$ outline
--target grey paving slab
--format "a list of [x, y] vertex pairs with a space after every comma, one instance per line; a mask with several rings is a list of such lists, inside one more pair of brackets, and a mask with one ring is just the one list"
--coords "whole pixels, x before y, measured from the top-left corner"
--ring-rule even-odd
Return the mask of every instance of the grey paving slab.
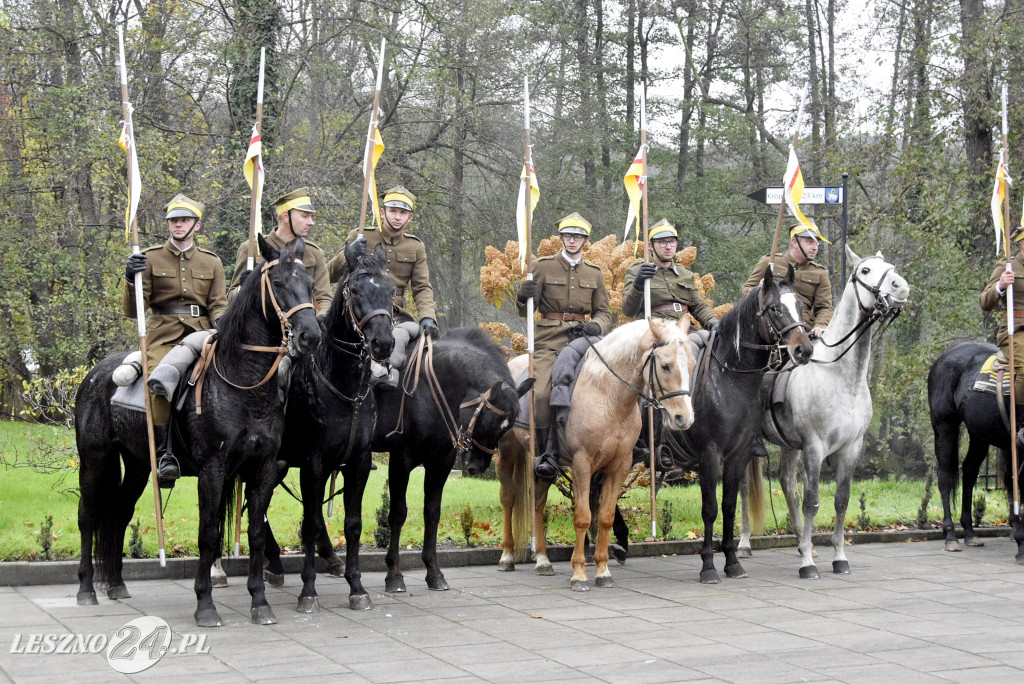
[[[130, 581], [131, 599], [110, 602], [101, 591], [97, 606], [77, 606], [73, 584], [0, 587], [0, 682], [166, 681], [170, 676], [206, 682], [303, 681], [325, 677], [337, 682], [572, 682], [871, 682], [1024, 682], [1024, 615], [1019, 598], [1024, 587], [1024, 569], [1013, 562], [1014, 547], [1008, 539], [988, 538], [985, 546], [947, 554], [939, 542], [858, 544], [847, 549], [853, 573], [832, 575], [827, 547], [820, 552], [821, 580], [799, 580], [793, 549], [758, 550], [744, 565], [750, 577], [703, 586], [698, 582], [699, 559], [690, 555], [638, 557], [612, 569], [617, 587], [580, 593], [569, 590], [569, 563], [556, 563], [556, 577], [537, 576], [529, 563], [512, 573], [498, 573], [491, 565], [445, 568], [450, 592], [427, 591], [419, 567], [409, 570], [407, 594], [384, 594], [382, 572], [363, 573], [374, 607], [368, 611], [349, 610], [347, 583], [323, 575], [318, 580], [321, 610], [313, 615], [296, 612], [299, 578], [288, 574], [285, 588], [267, 590], [279, 624], [260, 628], [249, 621], [250, 597], [240, 576], [214, 595], [225, 626], [201, 631], [193, 623], [195, 601], [191, 579]], [[14, 640], [36, 634], [114, 634], [130, 620], [149, 615], [167, 621], [174, 645], [187, 635], [205, 635], [210, 653], [167, 654], [147, 671], [123, 677], [111, 668], [103, 654], [19, 653]]]

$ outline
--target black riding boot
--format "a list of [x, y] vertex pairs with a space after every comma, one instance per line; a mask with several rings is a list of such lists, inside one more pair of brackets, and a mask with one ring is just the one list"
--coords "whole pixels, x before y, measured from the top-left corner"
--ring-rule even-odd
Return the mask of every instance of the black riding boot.
[[180, 470], [178, 462], [172, 452], [169, 424], [154, 424], [154, 440], [157, 452], [158, 472], [158, 483], [161, 488], [170, 488], [174, 486], [175, 482], [180, 476]]
[[540, 480], [547, 482], [554, 482], [558, 474], [558, 442], [557, 429], [553, 428], [547, 429], [537, 428], [538, 443], [547, 444], [541, 456], [537, 458], [534, 468], [534, 474]]

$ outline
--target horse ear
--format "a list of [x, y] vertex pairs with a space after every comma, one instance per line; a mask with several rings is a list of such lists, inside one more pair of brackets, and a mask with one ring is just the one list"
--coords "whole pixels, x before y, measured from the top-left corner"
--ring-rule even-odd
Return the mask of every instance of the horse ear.
[[691, 327], [691, 324], [689, 315], [683, 315], [677, 323], [677, 326], [682, 329], [683, 335], [688, 334]]
[[536, 378], [530, 377], [524, 380], [517, 388], [517, 394], [520, 398], [524, 396], [533, 386], [536, 381]]
[[383, 268], [386, 264], [386, 254], [382, 244], [378, 243], [374, 249], [373, 257], [379, 262]]
[[260, 253], [264, 260], [268, 262], [276, 260], [280, 258], [280, 252], [269, 243], [265, 239], [262, 235], [257, 235], [257, 240]]
[[297, 236], [292, 247], [292, 253], [295, 260], [301, 262], [303, 261], [305, 253], [305, 243], [303, 239]]
[[771, 263], [767, 266], [766, 266], [764, 275], [762, 279], [762, 287], [766, 292], [772, 286], [772, 282], [774, 277], [773, 269]]
[[[852, 264], [851, 268], [851, 272], [855, 270], [861, 259], [852, 249], [849, 245], [845, 245], [845, 249], [848, 261]], [[881, 256], [881, 253], [879, 252], [878, 256]]]
[[661, 321], [648, 317], [646, 320], [656, 343], [660, 343], [664, 342], [664, 332]]
[[356, 239], [345, 246], [345, 256], [346, 264], [353, 268], [360, 257], [365, 256], [367, 243], [366, 238], [360, 234]]
[[787, 273], [786, 280], [790, 282], [795, 282], [795, 270], [794, 266], [790, 263]]

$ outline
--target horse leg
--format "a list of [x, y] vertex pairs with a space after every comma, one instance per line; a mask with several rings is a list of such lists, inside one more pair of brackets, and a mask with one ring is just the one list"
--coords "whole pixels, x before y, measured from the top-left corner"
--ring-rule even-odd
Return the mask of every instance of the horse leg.
[[319, 534], [317, 544], [317, 551], [320, 557], [325, 560], [327, 565], [329, 574], [334, 577], [343, 577], [346, 565], [344, 560], [338, 554], [331, 539], [326, 523], [321, 511], [321, 517], [322, 523], [319, 529]]
[[[585, 454], [583, 459], [574, 457], [573, 469], [575, 546], [571, 561], [573, 571], [570, 581], [570, 588], [574, 591], [586, 591], [590, 589], [587, 578], [585, 567], [585, 538], [591, 523], [590, 492], [591, 474], [586, 466], [577, 468], [585, 458]], [[605, 560], [607, 562], [607, 551]]]
[[317, 520], [322, 510], [321, 502], [325, 484], [320, 460], [312, 457], [309, 463], [300, 469], [300, 486], [303, 509], [301, 528], [303, 555], [303, 565], [301, 573], [302, 586], [297, 603], [297, 612], [312, 613], [319, 611], [319, 601], [315, 586], [316, 574], [315, 561], [317, 538]]
[[[266, 598], [266, 587], [263, 576], [263, 564], [265, 553], [265, 528], [267, 524], [266, 514], [273, 491], [278, 482], [276, 458], [269, 458], [260, 464], [254, 483], [246, 487], [246, 497], [249, 505], [248, 530], [248, 539], [250, 551], [247, 587], [251, 597], [250, 615], [253, 623], [264, 625], [276, 624], [277, 620]], [[275, 447], [273, 454], [278, 453]]]
[[836, 490], [834, 500], [835, 514], [835, 522], [832, 536], [833, 556], [833, 572], [837, 574], [849, 574], [850, 570], [849, 564], [845, 554], [845, 521], [850, 499], [850, 486], [856, 465], [859, 460], [862, 450], [863, 436], [837, 451], [834, 457], [837, 461], [836, 476]]
[[612, 530], [615, 536], [616, 543], [610, 544], [609, 548], [610, 552], [620, 565], [625, 564], [628, 555], [629, 537], [629, 528], [623, 517], [617, 502], [614, 507], [614, 519], [612, 525]]
[[[739, 557], [749, 558], [753, 556], [750, 538], [752, 533], [749, 505], [750, 488], [751, 484], [749, 478], [744, 477], [740, 485], [739, 493], [741, 505], [741, 526], [740, 539], [737, 551]], [[755, 463], [759, 463], [758, 459], [763, 457], [767, 460], [767, 452], [762, 440], [756, 440], [753, 449], [753, 458]]]
[[[802, 524], [797, 528], [798, 548], [801, 558], [799, 573], [800, 579], [820, 579], [820, 574], [814, 561], [813, 548], [813, 535], [815, 527], [815, 518], [820, 505], [819, 485], [821, 464], [825, 456], [819, 443], [807, 444], [799, 457], [802, 467], [804, 488], [801, 514]], [[836, 524], [841, 530], [846, 518], [840, 518], [837, 512]], [[837, 506], [839, 493], [837, 484]], [[843, 547], [840, 542], [840, 552]], [[847, 504], [849, 495], [847, 491]]]
[[[1024, 565], [1024, 520], [1019, 509], [1015, 510], [1013, 499], [1013, 466], [1010, 451], [1002, 451], [1001, 460], [1004, 465], [1004, 470], [1003, 474], [1009, 514], [1008, 520], [1011, 527], [1011, 538], [1017, 543], [1017, 552], [1015, 556], [1015, 562], [1020, 565]], [[1018, 501], [1024, 499], [1024, 478], [1018, 477]], [[1020, 458], [1020, 441], [1018, 441], [1018, 461]]]
[[390, 543], [385, 558], [386, 565], [388, 569], [385, 579], [385, 591], [391, 593], [403, 593], [407, 591], [404, 581], [404, 576], [400, 567], [400, 543], [401, 531], [407, 516], [407, 508], [406, 497], [409, 475], [409, 469], [405, 463], [405, 458], [403, 453], [392, 451], [389, 466], [389, 477], [390, 507], [388, 519], [390, 528]]
[[981, 466], [988, 454], [988, 446], [980, 439], [976, 439], [972, 437], [969, 441], [969, 446], [962, 465], [962, 492], [960, 521], [964, 531], [964, 543], [968, 546], [975, 547], [984, 546], [973, 530], [973, 491], [976, 484]]
[[[342, 468], [344, 483], [343, 503], [344, 509], [344, 527], [346, 543], [346, 561], [344, 565], [344, 576], [350, 587], [349, 608], [353, 610], [370, 610], [373, 606], [370, 597], [361, 581], [361, 570], [359, 560], [360, 543], [362, 532], [362, 503], [372, 464], [368, 440], [359, 459], [350, 459], [349, 464]], [[318, 504], [317, 509], [320, 519], [320, 532], [326, 535], [326, 526], [323, 520], [323, 506]], [[391, 542], [394, 544], [399, 537], [393, 526]], [[392, 498], [392, 513], [394, 510], [394, 499]]]
[[98, 604], [94, 584], [93, 543], [96, 542], [97, 559], [102, 578], [108, 569], [112, 572], [123, 550], [112, 541], [116, 536], [113, 531], [114, 515], [112, 508], [117, 498], [120, 476], [120, 457], [116, 448], [94, 449], [84, 443], [86, 438], [79, 436], [80, 476], [80, 495], [78, 521], [80, 530], [81, 552], [78, 574], [80, 583], [77, 599], [78, 605], [94, 605]]
[[[124, 476], [116, 490], [111, 519], [100, 523], [100, 548], [107, 547], [106, 551], [101, 551], [102, 563], [108, 586], [106, 594], [109, 599], [115, 600], [131, 598], [122, 576], [123, 564], [123, 553], [125, 533], [134, 513], [136, 503], [141, 496], [149, 479], [150, 472], [148, 467], [144, 468], [127, 453], [125, 461]], [[115, 482], [120, 478], [119, 460], [116, 455], [108, 465], [115, 471], [106, 476], [108, 481]], [[102, 536], [109, 536], [105, 541]]]
[[220, 548], [221, 536], [220, 524], [224, 511], [223, 505], [224, 489], [227, 485], [222, 471], [218, 468], [206, 468], [198, 474], [199, 523], [198, 540], [200, 554], [194, 587], [197, 600], [197, 608], [194, 615], [195, 623], [201, 627], [219, 627], [223, 624], [212, 598], [212, 583], [210, 577], [210, 571], [214, 559]]
[[434, 465], [425, 469], [424, 480], [424, 540], [421, 558], [427, 570], [425, 579], [428, 589], [436, 591], [448, 591], [449, 587], [437, 562], [437, 537], [440, 518], [443, 489], [454, 462], [454, 453], [448, 458], [442, 458], [438, 464], [436, 457], [428, 460]]
[[512, 454], [507, 451], [503, 451], [502, 455], [495, 463], [496, 474], [499, 481], [499, 497], [501, 502], [503, 515], [502, 553], [498, 566], [498, 571], [515, 571], [514, 549], [515, 541], [513, 534], [513, 522], [512, 518], [515, 505], [514, 474], [513, 470], [515, 465], [512, 461]]
[[274, 587], [282, 587], [284, 584], [284, 571], [283, 564], [281, 560], [281, 549], [279, 544], [276, 539], [268, 519], [265, 525], [265, 554], [266, 566], [264, 570], [264, 581]]
[[616, 472], [610, 473], [605, 477], [599, 502], [598, 523], [598, 530], [594, 551], [595, 573], [595, 584], [599, 587], [615, 587], [608, 565], [610, 546], [610, 534], [617, 512], [617, 502], [624, 481], [632, 460], [632, 446], [628, 445], [626, 454], [620, 460], [620, 464]]
[[534, 527], [536, 555], [535, 572], [540, 575], [553, 576], [555, 572], [547, 555], [546, 542], [546, 530], [544, 526], [543, 514], [545, 509], [550, 484], [534, 478], [534, 484], [536, 495], [535, 509], [533, 513], [534, 517]]
[[735, 522], [737, 506], [737, 501], [740, 485], [745, 477], [748, 461], [736, 456], [727, 462], [724, 469], [722, 504], [723, 530], [721, 546], [722, 551], [725, 556], [725, 571], [727, 576], [731, 578], [744, 578], [748, 575], [739, 561], [736, 551], [735, 536]]
[[956, 483], [959, 466], [959, 447], [960, 423], [935, 417], [935, 408], [932, 408], [933, 417], [934, 449], [936, 457], [937, 483], [942, 501], [943, 511], [942, 529], [945, 536], [944, 547], [946, 551], [957, 552], [961, 550], [957, 538], [951, 510], [951, 498], [953, 489]]
[[702, 506], [702, 520], [704, 524], [704, 537], [701, 550], [702, 568], [700, 572], [700, 582], [706, 584], [716, 584], [720, 582], [720, 578], [714, 566], [714, 524], [718, 516], [717, 485], [719, 479], [720, 469], [719, 464], [720, 454], [717, 446], [713, 445], [709, 448], [705, 448], [700, 456], [698, 468], [698, 475], [700, 483]]

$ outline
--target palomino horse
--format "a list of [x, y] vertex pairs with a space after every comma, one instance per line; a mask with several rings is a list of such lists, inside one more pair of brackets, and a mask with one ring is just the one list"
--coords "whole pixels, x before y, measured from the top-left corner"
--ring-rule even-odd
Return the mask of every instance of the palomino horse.
[[[641, 430], [641, 395], [667, 413], [667, 424], [678, 430], [686, 430], [694, 422], [689, 393], [690, 379], [695, 360], [688, 340], [689, 320], [686, 316], [678, 324], [660, 320], [635, 321], [615, 329], [587, 351], [572, 397], [565, 429], [565, 451], [571, 458], [576, 540], [572, 561], [573, 573], [569, 587], [582, 592], [590, 588], [585, 570], [584, 540], [591, 523], [590, 490], [592, 476], [599, 471], [605, 474], [598, 516], [598, 533], [594, 544], [595, 584], [600, 587], [615, 586], [608, 568], [610, 534], [617, 500], [626, 476], [632, 466], [632, 451]], [[529, 509], [532, 466], [528, 457], [528, 429], [516, 427], [501, 438], [497, 470], [501, 486], [501, 499], [504, 512], [503, 552], [498, 569], [513, 570], [515, 558], [523, 559], [529, 531], [526, 513]], [[536, 572], [547, 575], [555, 574], [547, 557], [542, 518], [549, 486], [538, 486], [533, 526], [537, 533]], [[509, 363], [520, 367], [522, 356]]]
[[[756, 475], [760, 473], [760, 465], [753, 461], [754, 443], [759, 437], [762, 408], [760, 393], [764, 373], [783, 364], [785, 351], [798, 364], [806, 364], [813, 350], [801, 320], [801, 305], [792, 287], [794, 272], [791, 266], [786, 279], [779, 280], [768, 267], [760, 287], [749, 292], [720, 321], [709, 342], [694, 391], [695, 427], [673, 436], [686, 454], [697, 458], [704, 528], [700, 582], [715, 583], [720, 581], [714, 566], [714, 524], [718, 516], [717, 485], [721, 475], [722, 484], [723, 534], [721, 543], [727, 576], [737, 578], [747, 576], [738, 559], [734, 538], [737, 495], [748, 467]], [[763, 506], [763, 491], [758, 480], [750, 491], [759, 498], [751, 500], [756, 507]]]
[[[899, 313], [909, 294], [908, 284], [880, 254], [861, 259], [847, 246], [847, 255], [852, 265], [851, 275], [834, 315], [819, 341], [815, 341], [811, 364], [796, 367], [789, 374], [782, 405], [777, 407], [770, 401], [763, 415], [762, 435], [781, 448], [780, 480], [787, 502], [792, 527], [798, 536], [801, 559], [800, 578], [819, 578], [813, 558], [814, 519], [819, 506], [819, 481], [822, 462], [830, 456], [836, 473], [835, 520], [832, 538], [834, 573], [849, 573], [844, 544], [845, 516], [849, 502], [851, 478], [861, 455], [864, 435], [870, 423], [873, 411], [868, 379], [871, 358], [872, 326], [878, 322], [882, 331]], [[750, 555], [750, 529], [744, 505], [740, 550], [741, 555]], [[798, 464], [802, 464], [803, 494], [802, 513], [796, 479]]]
[[[955, 486], [958, 473], [960, 426], [966, 426], [970, 442], [962, 465], [961, 521], [966, 545], [982, 546], [974, 532], [971, 519], [973, 492], [980, 468], [992, 445], [1001, 451], [1004, 481], [1008, 497], [1012, 500], [1012, 464], [1009, 432], [1001, 417], [996, 395], [972, 390], [984, 362], [999, 350], [994, 345], [974, 343], [960, 343], [945, 352], [932, 364], [928, 378], [928, 394], [937, 463], [937, 480], [943, 504], [943, 526], [946, 551], [960, 551], [951, 512], [950, 495]], [[1011, 504], [1009, 520], [1013, 537], [1017, 544], [1016, 563], [1024, 565], [1024, 522], [1019, 511], [1014, 511]], [[1018, 498], [1024, 499], [1024, 478], [1020, 478]], [[1018, 457], [1024, 456], [1020, 433], [1018, 433]], [[1009, 415], [1006, 398], [1002, 411]], [[1022, 410], [1018, 404], [1017, 412], [1018, 420]]]
[[[284, 425], [284, 407], [272, 376], [284, 354], [305, 355], [315, 350], [321, 339], [312, 304], [312, 279], [302, 262], [305, 247], [302, 239], [280, 253], [260, 238], [260, 250], [265, 262], [259, 273], [249, 276], [219, 322], [214, 360], [201, 385], [202, 412], [197, 411], [196, 388], [190, 388], [175, 433], [183, 474], [198, 476], [200, 557], [194, 584], [198, 602], [194, 620], [203, 627], [220, 626], [221, 620], [212, 599], [211, 566], [221, 547], [225, 509], [232, 495], [231, 483], [239, 474], [245, 482], [250, 514], [248, 538], [251, 551], [248, 580], [253, 623], [271, 624], [277, 621], [266, 598], [263, 576], [264, 515], [278, 477], [276, 460]], [[150, 476], [145, 414], [110, 405], [115, 387], [111, 375], [126, 354], [115, 354], [101, 361], [84, 379], [76, 399], [76, 437], [81, 466], [79, 520], [82, 542], [78, 604], [95, 604], [92, 557], [94, 536], [100, 575], [108, 581], [109, 598], [128, 598], [121, 572], [125, 530]]]

